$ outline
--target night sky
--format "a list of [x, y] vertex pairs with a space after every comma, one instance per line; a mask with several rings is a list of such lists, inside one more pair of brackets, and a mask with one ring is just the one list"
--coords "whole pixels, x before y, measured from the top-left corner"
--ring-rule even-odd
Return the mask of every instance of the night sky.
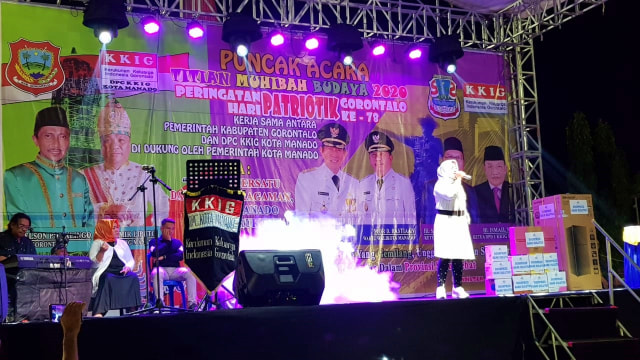
[[560, 28], [549, 31], [535, 41], [534, 45], [540, 117], [541, 141], [544, 162], [545, 188], [547, 195], [567, 192], [564, 174], [567, 168], [566, 145], [566, 126], [576, 111], [582, 111], [593, 126], [600, 119], [609, 123], [613, 130], [618, 146], [623, 149], [633, 173], [640, 172], [640, 141], [638, 109], [640, 102], [637, 71], [640, 59], [631, 52], [638, 53], [638, 37], [640, 25], [640, 5], [635, 0], [609, 0], [604, 7], [598, 7], [570, 20]]

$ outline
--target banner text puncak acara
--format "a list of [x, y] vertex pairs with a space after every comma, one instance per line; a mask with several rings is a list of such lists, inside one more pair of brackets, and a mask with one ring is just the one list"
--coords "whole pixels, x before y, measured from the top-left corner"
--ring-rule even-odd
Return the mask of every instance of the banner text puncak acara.
[[365, 63], [361, 63], [357, 66], [346, 66], [340, 61], [334, 61], [324, 60], [317, 64], [314, 57], [303, 63], [300, 58], [293, 56], [286, 57], [282, 56], [275, 57], [271, 54], [249, 53], [246, 61], [230, 50], [220, 50], [220, 64], [221, 70], [227, 70], [230, 66], [239, 72], [246, 72], [248, 63], [253, 72], [269, 74], [294, 76], [301, 77], [302, 73], [301, 68], [306, 68], [304, 72], [307, 78], [315, 78], [344, 80], [361, 81], [369, 81], [370, 76], [368, 68]]

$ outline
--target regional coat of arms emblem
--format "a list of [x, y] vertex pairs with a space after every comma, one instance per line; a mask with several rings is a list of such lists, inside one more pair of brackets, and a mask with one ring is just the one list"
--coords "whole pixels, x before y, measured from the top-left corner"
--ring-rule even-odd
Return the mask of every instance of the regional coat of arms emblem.
[[54, 91], [63, 85], [65, 80], [65, 75], [60, 62], [60, 48], [47, 41], [31, 41], [24, 39], [9, 43], [11, 56], [5, 72], [7, 80], [16, 88], [20, 90], [31, 94], [35, 96], [45, 93]]

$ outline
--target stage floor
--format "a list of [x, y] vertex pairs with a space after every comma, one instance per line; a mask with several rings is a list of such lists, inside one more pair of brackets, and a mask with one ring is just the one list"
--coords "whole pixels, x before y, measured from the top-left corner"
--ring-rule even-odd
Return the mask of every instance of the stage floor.
[[[252, 359], [515, 359], [532, 358], [528, 343], [530, 327], [526, 296], [489, 297], [476, 295], [468, 299], [433, 300], [433, 297], [381, 303], [366, 303], [295, 307], [254, 308], [173, 314], [127, 316], [107, 318], [87, 318], [83, 323], [79, 339], [80, 359]], [[41, 323], [7, 324], [0, 326], [0, 359], [61, 359], [62, 330], [59, 324], [43, 322]], [[631, 296], [621, 291], [616, 291], [616, 303], [620, 304], [622, 320], [632, 334], [640, 328], [636, 315], [640, 306], [629, 301]], [[607, 292], [601, 291], [598, 295], [607, 302]], [[630, 322], [623, 320], [628, 316], [636, 319]], [[549, 299], [563, 294], [549, 294]]]

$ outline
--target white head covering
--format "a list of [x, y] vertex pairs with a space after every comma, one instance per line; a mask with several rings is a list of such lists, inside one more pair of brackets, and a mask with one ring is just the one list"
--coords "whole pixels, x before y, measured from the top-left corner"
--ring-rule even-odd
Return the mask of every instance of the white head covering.
[[458, 165], [456, 160], [446, 160], [442, 162], [438, 168], [437, 173], [439, 179], [454, 179], [455, 177], [455, 173], [459, 170]]

